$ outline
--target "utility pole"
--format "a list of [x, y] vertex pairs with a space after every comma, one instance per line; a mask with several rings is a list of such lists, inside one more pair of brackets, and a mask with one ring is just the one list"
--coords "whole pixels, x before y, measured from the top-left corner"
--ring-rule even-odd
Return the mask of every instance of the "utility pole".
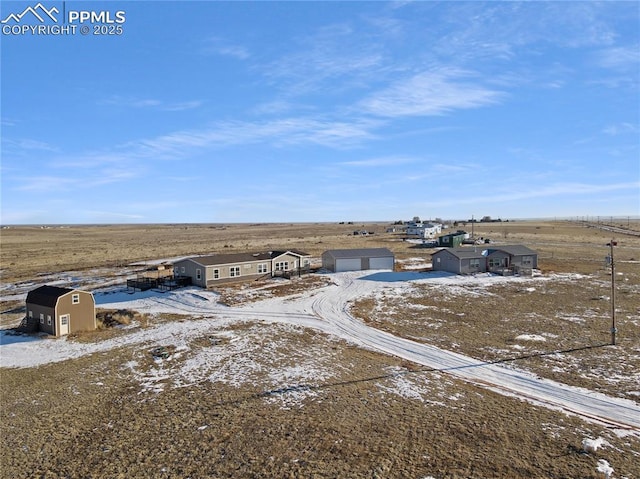
[[618, 243], [612, 239], [608, 245], [610, 248], [611, 276], [611, 316], [612, 320], [611, 333], [611, 344], [616, 346], [616, 331], [617, 333], [616, 325], [615, 302], [615, 274], [614, 251], [614, 247]]

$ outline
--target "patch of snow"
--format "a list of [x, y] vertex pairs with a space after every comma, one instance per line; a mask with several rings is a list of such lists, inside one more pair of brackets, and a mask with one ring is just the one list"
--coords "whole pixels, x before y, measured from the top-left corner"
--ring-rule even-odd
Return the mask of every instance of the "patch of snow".
[[411, 399], [426, 403], [443, 407], [454, 407], [448, 405], [445, 401], [459, 401], [463, 396], [459, 394], [447, 395], [443, 389], [444, 383], [440, 381], [438, 382], [432, 382], [422, 374], [411, 372], [399, 367], [394, 367], [386, 369], [390, 372], [386, 379], [377, 383], [377, 386], [382, 392], [394, 394], [407, 399]]
[[582, 448], [585, 452], [589, 453], [593, 453], [603, 446], [608, 445], [608, 444], [603, 438], [599, 437], [597, 439], [585, 438], [582, 442]]
[[520, 335], [515, 338], [516, 340], [525, 341], [529, 341], [544, 342], [547, 340], [546, 337], [540, 335], [532, 334], [522, 334], [524, 335]]
[[557, 315], [556, 317], [559, 319], [579, 324], [585, 323], [585, 319], [579, 317], [567, 315]]
[[611, 478], [613, 474], [614, 470], [606, 460], [602, 459], [601, 458], [598, 462], [597, 472], [604, 474], [605, 478]]

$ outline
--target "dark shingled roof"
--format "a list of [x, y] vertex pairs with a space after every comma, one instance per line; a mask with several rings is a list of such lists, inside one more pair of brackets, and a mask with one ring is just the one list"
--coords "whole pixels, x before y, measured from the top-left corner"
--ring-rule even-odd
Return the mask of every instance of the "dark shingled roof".
[[[522, 245], [489, 246], [487, 245], [477, 245], [479, 246], [471, 247], [447, 248], [436, 252], [431, 255], [439, 254], [442, 251], [446, 251], [460, 259], [479, 258], [493, 253], [498, 251], [506, 253], [512, 256], [534, 255], [538, 254], [534, 250]], [[483, 251], [487, 251], [485, 255], [482, 254]]]
[[457, 248], [448, 248], [442, 249], [432, 254], [433, 255], [440, 253], [444, 251], [449, 253], [455, 256], [460, 259], [470, 259], [481, 258], [484, 256], [481, 252], [486, 251], [486, 248], [462, 247]]
[[533, 255], [537, 255], [536, 251], [533, 250], [523, 245], [503, 245], [489, 248], [489, 254], [497, 250], [505, 252], [512, 256]]
[[73, 289], [45, 285], [37, 288], [29, 292], [27, 296], [26, 303], [35, 304], [47, 307], [55, 307], [58, 298], [73, 291]]
[[187, 259], [191, 260], [198, 264], [205, 266], [230, 264], [251, 262], [254, 261], [269, 261], [286, 253], [291, 253], [298, 256], [309, 256], [308, 254], [297, 250], [286, 250], [284, 251], [275, 251], [255, 253], [241, 253], [219, 254], [207, 256], [193, 257]]

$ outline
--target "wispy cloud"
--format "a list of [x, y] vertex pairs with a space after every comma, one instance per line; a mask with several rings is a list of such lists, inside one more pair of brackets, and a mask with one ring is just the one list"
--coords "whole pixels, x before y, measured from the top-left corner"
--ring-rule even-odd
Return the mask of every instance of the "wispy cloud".
[[353, 167], [382, 167], [403, 165], [416, 162], [419, 159], [406, 156], [391, 156], [387, 157], [382, 157], [342, 162], [341, 165]]
[[194, 109], [200, 107], [203, 103], [203, 101], [197, 100], [193, 100], [191, 101], [179, 102], [175, 103], [171, 103], [164, 105], [161, 109], [165, 111], [181, 111]]
[[5, 127], [10, 127], [15, 126], [18, 122], [19, 121], [9, 118], [3, 117], [1, 118], [0, 119], [0, 126]]
[[635, 46], [613, 47], [600, 50], [595, 54], [597, 64], [602, 67], [622, 71], [637, 71], [640, 64], [640, 45], [633, 45]]
[[175, 102], [171, 102], [150, 98], [142, 98], [126, 97], [115, 95], [108, 99], [101, 101], [100, 104], [131, 108], [144, 109], [152, 109], [162, 111], [181, 111], [194, 109], [200, 107], [204, 102], [200, 100], [195, 100]]
[[372, 95], [360, 102], [360, 108], [366, 112], [383, 117], [426, 116], [441, 115], [454, 110], [480, 107], [497, 103], [505, 95], [501, 92], [464, 80], [473, 76], [470, 72], [448, 68], [442, 68], [431, 71], [424, 72], [402, 81], [398, 82], [390, 87]]
[[256, 105], [251, 109], [251, 113], [255, 115], [280, 115], [293, 111], [291, 110], [309, 109], [309, 107], [281, 99], [275, 99], [277, 100], [270, 101]]
[[131, 214], [116, 212], [100, 211], [90, 210], [82, 212], [86, 215], [92, 217], [109, 220], [128, 219], [136, 220], [139, 219], [143, 219], [144, 217], [143, 215], [135, 214]]
[[570, 183], [557, 183], [539, 187], [506, 192], [498, 192], [488, 195], [470, 195], [457, 198], [449, 198], [445, 201], [438, 201], [430, 202], [430, 206], [435, 207], [447, 207], [453, 205], [478, 204], [487, 203], [501, 203], [539, 198], [556, 197], [570, 195], [574, 196], [578, 195], [592, 195], [606, 192], [626, 190], [637, 190], [640, 186], [640, 182], [628, 182], [624, 183], [604, 184]]
[[627, 122], [623, 122], [618, 124], [606, 126], [602, 131], [602, 132], [608, 135], [614, 136], [631, 133], [638, 134], [640, 133], [640, 125], [635, 125]]
[[[168, 161], [183, 159], [195, 154], [210, 150], [216, 150], [239, 145], [252, 145], [262, 143], [281, 148], [303, 145], [317, 145], [334, 149], [347, 149], [356, 147], [365, 141], [376, 139], [375, 131], [382, 122], [371, 120], [337, 121], [329, 119], [305, 118], [289, 118], [259, 122], [233, 121], [216, 123], [207, 128], [188, 130], [181, 130], [151, 138], [144, 138], [99, 151], [87, 152], [73, 156], [67, 155], [54, 161], [53, 167], [92, 169], [108, 168], [121, 173], [125, 172], [130, 175], [142, 174], [148, 161], [164, 160]], [[117, 179], [113, 173], [106, 177]]]
[[217, 55], [230, 57], [242, 60], [246, 60], [251, 56], [249, 51], [246, 47], [236, 44], [231, 43], [219, 37], [210, 37], [205, 40], [204, 45], [201, 49], [201, 53], [208, 55]]
[[129, 144], [141, 156], [150, 156], [159, 155], [164, 158], [179, 154], [185, 148], [193, 148], [222, 147], [243, 144], [252, 144], [264, 142], [277, 146], [296, 145], [310, 143], [335, 148], [340, 148], [352, 146], [366, 139], [371, 139], [375, 137], [372, 131], [378, 122], [364, 120], [354, 121], [341, 121], [306, 118], [290, 118], [264, 122], [252, 122], [238, 121], [218, 123], [207, 129], [180, 131], [148, 140], [143, 140]]
[[33, 176], [22, 178], [14, 178], [14, 182], [15, 186], [12, 189], [16, 191], [35, 192], [57, 192], [68, 189], [74, 185], [79, 185], [80, 181], [76, 178], [72, 178], [49, 175], [47, 176]]
[[36, 150], [48, 152], [55, 152], [60, 151], [58, 147], [39, 140], [24, 138], [13, 139], [4, 137], [3, 140], [3, 148], [7, 151], [16, 152], [22, 150]]
[[13, 178], [11, 189], [15, 191], [36, 192], [56, 192], [86, 190], [131, 179], [141, 175], [138, 168], [125, 169], [111, 168], [102, 168], [93, 171], [90, 175], [82, 174], [77, 174], [72, 176], [65, 172], [65, 174], [53, 174], [57, 171], [52, 169], [51, 174], [46, 175], [24, 176], [17, 176]]
[[322, 92], [328, 92], [333, 95], [352, 88], [362, 87], [390, 66], [385, 66], [384, 56], [380, 45], [361, 31], [356, 31], [350, 23], [344, 22], [327, 25], [298, 40], [291, 52], [269, 63], [258, 68], [269, 81], [283, 92], [291, 96]]

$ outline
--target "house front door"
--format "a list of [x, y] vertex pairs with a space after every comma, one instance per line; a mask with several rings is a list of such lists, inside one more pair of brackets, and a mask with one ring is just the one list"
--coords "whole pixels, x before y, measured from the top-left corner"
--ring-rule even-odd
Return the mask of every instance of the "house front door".
[[60, 336], [65, 335], [69, 333], [69, 326], [70, 316], [71, 315], [67, 314], [65, 315], [61, 315], [59, 319], [60, 319], [60, 329], [59, 334]]

